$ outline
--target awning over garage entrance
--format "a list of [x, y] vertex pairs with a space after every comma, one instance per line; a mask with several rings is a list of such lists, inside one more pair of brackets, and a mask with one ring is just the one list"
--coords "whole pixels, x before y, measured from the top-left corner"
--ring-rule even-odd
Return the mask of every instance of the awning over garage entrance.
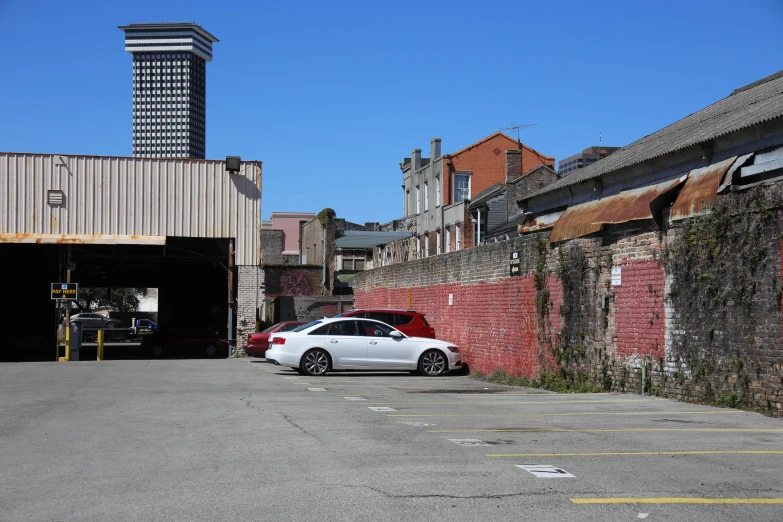
[[372, 248], [378, 246], [387, 244], [397, 240], [409, 238], [413, 235], [408, 232], [387, 232], [365, 231], [344, 231], [342, 236], [336, 239], [336, 248]]

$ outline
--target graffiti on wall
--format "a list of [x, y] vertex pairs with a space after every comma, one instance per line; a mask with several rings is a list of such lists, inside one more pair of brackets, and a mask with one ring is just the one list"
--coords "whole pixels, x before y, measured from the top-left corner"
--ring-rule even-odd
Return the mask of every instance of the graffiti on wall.
[[306, 296], [315, 294], [313, 283], [308, 273], [303, 270], [294, 270], [281, 275], [281, 286], [284, 293], [291, 296]]

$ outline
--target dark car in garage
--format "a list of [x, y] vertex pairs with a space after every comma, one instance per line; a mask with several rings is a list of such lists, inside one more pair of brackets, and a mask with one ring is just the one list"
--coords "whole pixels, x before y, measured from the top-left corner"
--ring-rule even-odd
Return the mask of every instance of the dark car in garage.
[[142, 337], [141, 344], [142, 351], [155, 358], [168, 357], [227, 357], [229, 344], [228, 339], [222, 338], [214, 329], [199, 327], [184, 327], [182, 328], [161, 328], [156, 332], [147, 334]]

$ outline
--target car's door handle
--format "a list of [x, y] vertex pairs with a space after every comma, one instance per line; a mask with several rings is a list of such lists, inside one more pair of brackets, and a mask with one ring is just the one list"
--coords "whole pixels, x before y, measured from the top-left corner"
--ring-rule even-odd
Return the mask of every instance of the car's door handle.
[[332, 339], [331, 338], [330, 343], [337, 343], [338, 341], [339, 340]]
[[369, 345], [370, 344], [374, 345], [377, 344], [377, 341], [369, 341]]

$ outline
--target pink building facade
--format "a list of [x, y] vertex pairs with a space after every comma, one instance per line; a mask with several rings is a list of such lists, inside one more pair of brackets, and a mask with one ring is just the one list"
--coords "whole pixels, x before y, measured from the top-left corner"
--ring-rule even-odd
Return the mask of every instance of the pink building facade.
[[272, 223], [272, 229], [283, 231], [282, 237], [283, 243], [282, 248], [282, 252], [284, 259], [288, 256], [294, 256], [298, 257], [300, 253], [300, 225], [315, 219], [316, 215], [314, 213], [296, 212], [272, 212], [270, 216]]

